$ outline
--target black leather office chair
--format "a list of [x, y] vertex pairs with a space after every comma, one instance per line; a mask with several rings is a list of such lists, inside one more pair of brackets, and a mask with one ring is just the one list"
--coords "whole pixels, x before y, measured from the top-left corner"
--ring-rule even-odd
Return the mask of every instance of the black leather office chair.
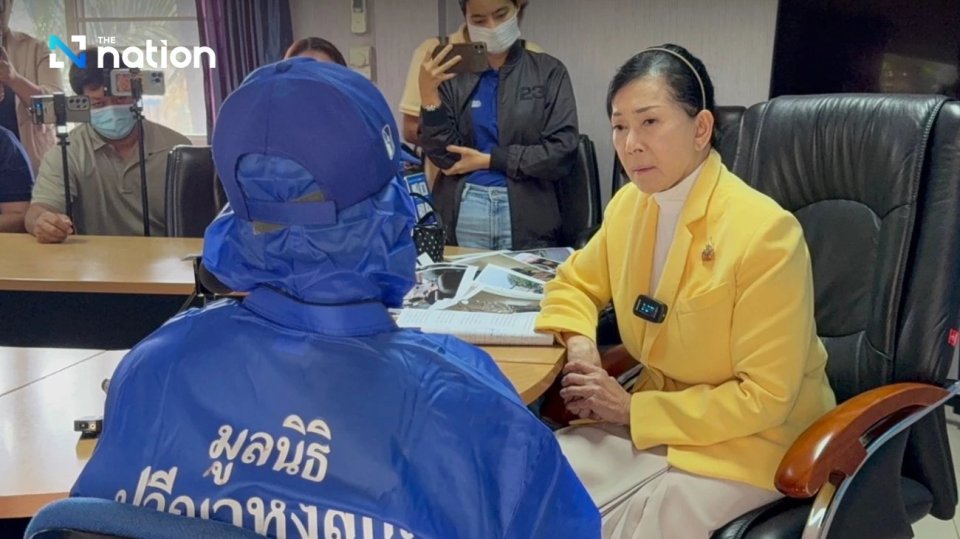
[[731, 170], [735, 161], [738, 146], [742, 119], [746, 111], [746, 107], [740, 106], [717, 106], [715, 120], [716, 146], [717, 150], [720, 154], [722, 162]]
[[877, 539], [912, 536], [911, 524], [928, 514], [946, 520], [953, 517], [957, 501], [957, 488], [941, 403], [960, 316], [960, 126], [960, 103], [939, 96], [849, 95], [781, 97], [750, 108], [744, 118], [734, 172], [796, 214], [803, 227], [813, 263], [818, 331], [829, 353], [827, 371], [841, 406], [808, 429], [785, 457], [776, 480], [779, 489], [793, 496], [742, 516], [714, 534], [715, 538], [867, 537]]
[[[746, 108], [741, 106], [717, 106], [715, 112], [715, 147], [720, 154], [722, 162], [731, 170], [735, 159], [738, 145], [741, 122]], [[611, 197], [623, 185], [629, 181], [618, 158], [614, 152], [614, 163], [611, 181]]]
[[225, 197], [218, 197], [217, 192], [219, 181], [216, 176], [210, 146], [197, 146], [179, 145], [172, 149], [167, 160], [165, 200], [166, 204], [166, 221], [167, 235], [171, 237], [202, 237], [206, 228], [219, 212]]
[[577, 151], [575, 167], [570, 175], [558, 184], [558, 198], [562, 222], [561, 237], [561, 245], [577, 247], [584, 245], [602, 218], [599, 176], [594, 143], [585, 135], [580, 135]]

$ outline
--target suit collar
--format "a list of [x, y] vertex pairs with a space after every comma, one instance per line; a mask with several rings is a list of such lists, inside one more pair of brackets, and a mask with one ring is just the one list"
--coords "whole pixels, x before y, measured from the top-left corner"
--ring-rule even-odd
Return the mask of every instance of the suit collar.
[[689, 194], [679, 218], [679, 225], [688, 226], [703, 218], [707, 212], [708, 205], [718, 181], [722, 167], [720, 156], [715, 150], [711, 150], [703, 164], [699, 175]]
[[[690, 249], [703, 247], [698, 245], [693, 245], [693, 235], [689, 227], [705, 217], [713, 193], [718, 182], [722, 168], [719, 154], [712, 150], [706, 160], [680, 214], [676, 232], [667, 257], [661, 277], [653, 297], [667, 305], [668, 311], [674, 307], [681, 280], [685, 271]], [[643, 343], [642, 357], [647, 357], [661, 330], [662, 324], [648, 324]], [[643, 246], [652, 253], [654, 245]]]

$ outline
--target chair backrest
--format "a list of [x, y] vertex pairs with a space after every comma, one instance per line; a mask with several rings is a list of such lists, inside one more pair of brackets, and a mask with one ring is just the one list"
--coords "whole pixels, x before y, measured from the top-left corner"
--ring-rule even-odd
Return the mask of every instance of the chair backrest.
[[[741, 123], [746, 108], [741, 106], [718, 106], [715, 110], [715, 147], [721, 156], [721, 160], [728, 168], [732, 169], [738, 146]], [[611, 184], [611, 195], [615, 193], [622, 185], [626, 184], [629, 180], [618, 158], [614, 152], [614, 163]]]
[[739, 141], [741, 124], [746, 108], [742, 106], [718, 106], [715, 110], [715, 131], [717, 139], [715, 144], [723, 162], [728, 168], [732, 169], [735, 159]]
[[177, 539], [188, 537], [252, 539], [262, 537], [254, 532], [222, 522], [165, 513], [149, 507], [140, 507], [108, 500], [89, 498], [68, 498], [46, 505], [34, 516], [26, 530], [25, 539], [119, 539], [148, 537]]
[[[802, 225], [812, 258], [818, 331], [829, 353], [827, 372], [840, 401], [867, 390], [894, 382], [914, 381], [944, 384], [953, 351], [949, 341], [960, 316], [960, 194], [960, 103], [936, 96], [876, 95], [840, 95], [781, 97], [751, 107], [744, 117], [733, 172], [795, 214]], [[942, 509], [957, 505], [956, 485], [941, 412], [939, 420], [913, 427], [905, 461], [905, 472], [930, 488]]]
[[166, 202], [166, 225], [168, 237], [202, 237], [206, 228], [215, 217], [221, 208], [223, 199], [217, 196], [217, 186], [219, 182], [216, 176], [210, 146], [196, 146], [180, 145], [172, 148], [167, 160], [165, 198]]
[[598, 225], [602, 217], [599, 175], [594, 143], [585, 135], [581, 134], [577, 148], [575, 165], [573, 171], [559, 183], [557, 193], [562, 221], [561, 244], [568, 246], [577, 246], [579, 237]]

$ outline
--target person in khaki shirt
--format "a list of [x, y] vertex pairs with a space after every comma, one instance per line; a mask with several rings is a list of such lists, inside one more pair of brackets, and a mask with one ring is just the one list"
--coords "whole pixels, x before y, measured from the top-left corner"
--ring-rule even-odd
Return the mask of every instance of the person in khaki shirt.
[[[104, 57], [104, 68], [96, 67], [97, 50], [94, 46], [86, 51], [89, 64], [85, 70], [71, 65], [70, 82], [74, 92], [89, 96], [91, 104], [91, 123], [81, 125], [71, 131], [68, 149], [69, 181], [73, 212], [72, 219], [66, 215], [60, 150], [48, 152], [42, 162], [25, 219], [26, 229], [42, 243], [60, 243], [73, 233], [100, 235], [143, 235], [138, 133], [131, 108], [133, 98], [105, 95], [105, 86], [108, 82], [108, 70], [114, 68], [112, 56]], [[144, 139], [151, 236], [165, 236], [165, 183], [167, 155], [175, 145], [191, 143], [186, 137], [164, 126], [144, 120]]]
[[11, 12], [14, 4], [14, 0], [0, 0], [0, 35], [3, 39], [0, 48], [0, 117], [4, 118], [3, 126], [14, 132], [24, 147], [29, 158], [32, 172], [36, 173], [42, 158], [55, 143], [55, 134], [52, 126], [34, 124], [30, 112], [30, 103], [33, 96], [62, 91], [59, 72], [49, 65], [50, 50], [39, 40], [24, 33], [12, 31], [8, 28]]

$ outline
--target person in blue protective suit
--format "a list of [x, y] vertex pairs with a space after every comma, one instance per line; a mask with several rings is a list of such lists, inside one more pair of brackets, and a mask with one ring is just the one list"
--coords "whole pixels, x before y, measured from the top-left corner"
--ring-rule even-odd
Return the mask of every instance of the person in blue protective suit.
[[344, 67], [298, 57], [258, 69], [223, 103], [213, 137], [213, 156], [230, 204], [206, 230], [202, 264], [232, 290], [249, 292], [243, 300], [224, 300], [178, 315], [131, 350], [119, 366], [109, 386], [101, 440], [70, 494], [113, 499], [180, 515], [220, 520], [275, 537], [436, 538], [598, 538], [599, 512], [562, 455], [551, 433], [528, 411], [487, 353], [456, 338], [397, 328], [386, 308], [398, 306], [415, 281], [414, 205], [397, 176], [399, 139], [390, 108], [372, 84]]

